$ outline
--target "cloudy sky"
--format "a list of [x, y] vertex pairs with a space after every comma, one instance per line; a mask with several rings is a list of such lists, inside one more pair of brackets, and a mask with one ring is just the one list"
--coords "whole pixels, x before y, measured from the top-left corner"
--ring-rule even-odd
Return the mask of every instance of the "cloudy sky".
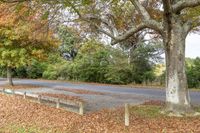
[[199, 57], [200, 57], [200, 35], [194, 34], [189, 34], [186, 40], [186, 57], [194, 58]]

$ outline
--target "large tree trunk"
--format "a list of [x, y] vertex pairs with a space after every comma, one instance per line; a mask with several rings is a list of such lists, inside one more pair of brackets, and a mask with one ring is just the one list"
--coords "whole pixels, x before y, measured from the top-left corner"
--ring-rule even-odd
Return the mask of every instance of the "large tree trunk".
[[192, 110], [190, 102], [188, 89], [187, 85], [187, 81], [185, 69], [185, 41], [187, 34], [187, 33], [181, 25], [182, 24], [175, 23], [177, 24], [172, 24], [172, 27], [166, 42], [165, 43], [166, 64], [166, 103], [167, 101], [166, 111], [175, 113], [180, 114], [184, 114], [192, 112]]
[[12, 79], [12, 69], [9, 67], [7, 67], [7, 80], [9, 85], [13, 86], [14, 85]]

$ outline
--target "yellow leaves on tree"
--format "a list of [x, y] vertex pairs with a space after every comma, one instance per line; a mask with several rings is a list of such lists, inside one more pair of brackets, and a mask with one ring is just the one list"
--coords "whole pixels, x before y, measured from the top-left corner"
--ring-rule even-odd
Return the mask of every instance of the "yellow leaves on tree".
[[15, 67], [19, 67], [19, 66], [28, 64], [31, 60], [33, 58], [41, 60], [43, 60], [47, 58], [49, 52], [53, 50], [57, 47], [57, 41], [53, 35], [53, 31], [47, 30], [44, 28], [49, 28], [43, 24], [45, 24], [47, 20], [41, 20], [38, 16], [38, 12], [33, 10], [32, 9], [28, 7], [28, 3], [24, 3], [20, 5], [15, 6], [11, 4], [1, 4], [0, 2], [0, 65], [14, 68]]

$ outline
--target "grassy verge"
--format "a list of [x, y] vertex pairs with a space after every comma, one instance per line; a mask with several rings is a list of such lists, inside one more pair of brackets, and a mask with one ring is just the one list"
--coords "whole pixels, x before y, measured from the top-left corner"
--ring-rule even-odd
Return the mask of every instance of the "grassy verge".
[[6, 125], [8, 126], [1, 127], [0, 130], [1, 133], [45, 133], [45, 131], [40, 129], [37, 127], [30, 127], [18, 125]]
[[161, 106], [149, 105], [138, 105], [140, 106], [135, 106], [130, 108], [131, 115], [132, 114], [140, 117], [147, 118], [157, 118], [163, 116], [164, 116], [164, 115], [160, 113], [162, 108]]

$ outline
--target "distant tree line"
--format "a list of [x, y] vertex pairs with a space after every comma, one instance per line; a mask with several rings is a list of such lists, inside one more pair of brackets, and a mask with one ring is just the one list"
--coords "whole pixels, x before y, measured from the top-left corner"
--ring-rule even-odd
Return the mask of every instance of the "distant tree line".
[[[113, 48], [109, 46], [106, 46], [99, 42], [94, 40], [90, 40], [84, 43], [83, 43], [76, 56], [73, 60], [67, 60], [58, 53], [50, 53], [48, 59], [42, 62], [32, 58], [31, 64], [13, 69], [13, 77], [22, 78], [31, 78], [35, 79], [39, 78], [50, 79], [71, 80], [75, 81], [96, 82], [100, 83], [121, 84], [127, 84], [131, 83], [142, 84], [152, 84], [157, 83], [160, 85], [164, 85], [165, 75], [165, 70], [163, 73], [159, 74], [155, 71], [156, 67], [156, 63], [161, 63], [152, 61], [152, 58], [161, 60], [161, 57], [157, 55], [153, 54], [156, 50], [157, 45], [143, 44], [134, 50], [134, 59], [129, 60], [127, 52], [120, 48]], [[200, 58], [192, 59], [188, 58], [186, 61], [187, 66], [187, 70], [188, 84], [190, 88], [200, 88]], [[0, 75], [6, 77], [6, 70], [4, 67], [0, 67]]]

